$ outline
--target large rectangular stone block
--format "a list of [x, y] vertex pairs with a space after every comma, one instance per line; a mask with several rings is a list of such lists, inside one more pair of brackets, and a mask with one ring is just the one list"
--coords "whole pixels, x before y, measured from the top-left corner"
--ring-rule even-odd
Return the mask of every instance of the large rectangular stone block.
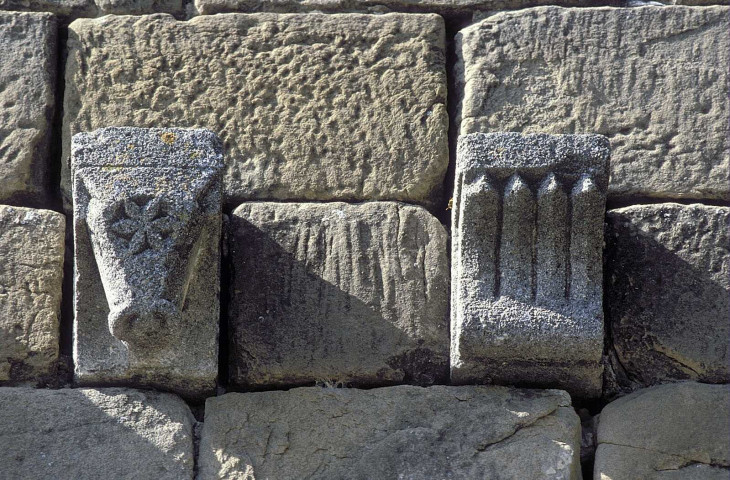
[[317, 204], [246, 203], [236, 209], [231, 218], [230, 245], [231, 291], [229, 304], [230, 380], [236, 386], [311, 385], [318, 381], [342, 382], [360, 385], [380, 385], [406, 382], [429, 384], [448, 380], [448, 280], [447, 235], [441, 224], [423, 208], [388, 202], [375, 202], [358, 205], [339, 203]]
[[79, 480], [137, 478], [141, 479], [192, 480], [194, 467], [193, 448], [193, 425], [195, 421], [187, 405], [174, 395], [114, 388], [104, 389], [84, 389], [38, 390], [23, 388], [0, 388], [0, 477], [7, 479], [42, 479]]
[[[292, 200], [401, 200], [427, 204], [433, 201], [441, 187], [448, 162], [444, 22], [437, 15], [321, 15], [233, 14], [198, 17], [183, 23], [165, 15], [78, 20], [70, 25], [63, 128], [64, 159], [69, 159], [70, 138], [76, 133], [106, 126], [132, 125], [145, 127], [169, 125], [210, 128], [225, 141], [227, 163], [223, 189], [231, 206], [249, 199]], [[68, 191], [69, 181], [66, 173], [63, 187]]]
[[244, 479], [350, 479], [354, 480], [403, 479], [505, 480], [510, 479], [575, 480], [580, 478], [580, 425], [567, 393], [555, 390], [531, 391], [492, 387], [398, 386], [367, 390], [322, 388], [301, 388], [285, 391], [238, 394], [234, 393], [207, 400], [199, 457], [200, 479], [240, 478]]
[[688, 379], [712, 383], [730, 383], [730, 208], [702, 205], [665, 204], [641, 205], [612, 210], [607, 213], [607, 263], [606, 310], [610, 326], [613, 363], [616, 387], [632, 389], [674, 379]]
[[461, 61], [459, 84], [464, 88], [459, 133], [506, 131], [530, 133], [594, 133], [608, 136], [612, 149], [610, 196], [627, 199], [637, 196], [673, 198], [730, 199], [730, 141], [726, 131], [730, 111], [728, 66], [730, 59], [730, 7], [708, 7], [624, 8], [569, 9], [546, 7], [497, 14], [461, 31], [457, 38]]
[[556, 386], [582, 396], [596, 396], [601, 394], [601, 359], [603, 347], [602, 265], [603, 224], [610, 152], [607, 138], [595, 135], [525, 135], [504, 133], [500, 134], [473, 134], [460, 137], [457, 149], [456, 181], [452, 219], [452, 264], [451, 379], [457, 383], [486, 381], [521, 385]]
[[46, 196], [46, 181], [50, 166], [48, 151], [55, 100], [57, 33], [57, 25], [53, 16], [45, 13], [0, 12], [0, 43], [4, 52], [0, 57], [0, 203], [22, 204], [28, 206], [42, 206]]
[[55, 374], [59, 351], [59, 320], [62, 292], [65, 220], [63, 215], [50, 211], [0, 205], [0, 382], [8, 381], [13, 382], [31, 381], [42, 382]]
[[728, 436], [728, 427], [730, 423], [730, 386], [685, 382], [643, 389], [610, 403], [601, 411], [597, 438], [598, 442], [593, 480], [611, 479], [616, 480], [654, 479], [659, 480], [727, 480], [730, 476], [730, 442]]
[[74, 290], [75, 327], [74, 336], [75, 380], [81, 384], [126, 384], [152, 386], [172, 390], [191, 397], [203, 397], [213, 392], [217, 375], [221, 214], [221, 173], [223, 162], [221, 142], [212, 132], [205, 130], [127, 128], [103, 128], [91, 133], [76, 134], [72, 144], [72, 163], [74, 187], [74, 247], [75, 267]]

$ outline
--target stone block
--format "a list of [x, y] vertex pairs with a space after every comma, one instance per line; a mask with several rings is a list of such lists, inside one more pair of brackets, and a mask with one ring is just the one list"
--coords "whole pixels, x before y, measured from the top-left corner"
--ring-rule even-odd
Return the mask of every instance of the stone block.
[[581, 396], [596, 396], [601, 394], [601, 359], [603, 347], [602, 272], [603, 223], [610, 151], [607, 138], [596, 135], [522, 135], [515, 133], [462, 135], [458, 142], [452, 228], [451, 380], [456, 383], [491, 382], [522, 385], [559, 387]]
[[565, 392], [553, 390], [523, 391], [497, 387], [397, 386], [370, 390], [319, 388], [300, 388], [291, 390], [227, 395], [207, 400], [199, 461], [200, 480], [225, 478], [318, 479], [450, 479], [459, 480], [488, 479], [580, 479], [580, 423]]
[[[184, 23], [164, 14], [140, 17], [108, 17], [92, 20], [78, 20], [70, 24], [63, 129], [63, 158], [68, 159], [72, 134], [101, 127], [131, 125], [146, 127], [173, 124], [177, 126], [210, 128], [224, 139], [227, 162], [223, 184], [228, 206], [252, 199], [287, 200], [399, 200], [427, 204], [438, 199], [448, 162], [444, 22], [437, 15], [319, 15], [236, 14], [198, 17]], [[68, 173], [66, 167], [62, 187], [68, 191]]]
[[706, 7], [565, 9], [557, 7], [546, 7], [496, 14], [461, 31], [457, 37], [460, 65], [457, 83], [463, 87], [463, 101], [460, 116], [460, 133], [511, 131], [527, 133], [593, 133], [608, 136], [612, 148], [610, 196], [625, 200], [638, 197], [713, 199], [730, 199], [730, 141], [727, 132], [727, 119], [730, 115], [728, 64], [730, 60], [730, 7]]
[[365, 385], [380, 385], [406, 382], [424, 384], [448, 381], [448, 278], [447, 235], [441, 224], [423, 208], [390, 202], [376, 202], [354, 205], [342, 203], [304, 204], [259, 202], [242, 204], [231, 216], [230, 240], [231, 296], [229, 305], [230, 381], [238, 386], [311, 385], [318, 381]]
[[[194, 4], [198, 12], [204, 15], [233, 12], [310, 12], [314, 11], [330, 13], [359, 12], [384, 13], [389, 11], [402, 12], [413, 12], [438, 13], [447, 17], [470, 14], [475, 11], [491, 11], [517, 9], [555, 3], [551, 0], [195, 0]], [[561, 5], [589, 6], [596, 5], [619, 4], [617, 0], [598, 1], [594, 0], [560, 0]], [[701, 2], [710, 0], [677, 0], [687, 2], [692, 1]]]
[[666, 204], [640, 205], [608, 211], [607, 218], [606, 296], [608, 321], [610, 327], [617, 386], [623, 388], [646, 386], [672, 379], [689, 379], [712, 383], [730, 383], [730, 225], [730, 208], [701, 205]]
[[219, 305], [220, 238], [222, 225], [221, 198], [222, 145], [217, 136], [206, 130], [127, 128], [103, 128], [91, 133], [76, 134], [71, 145], [74, 189], [75, 322], [74, 351], [76, 381], [81, 384], [116, 384], [125, 383], [170, 389], [187, 396], [204, 396], [213, 392], [217, 372]]
[[730, 442], [728, 438], [728, 426], [730, 422], [730, 386], [687, 382], [657, 386], [641, 390], [608, 404], [601, 413], [598, 429], [598, 442], [593, 479], [630, 480], [638, 479], [657, 480], [726, 480], [730, 475]]
[[0, 10], [44, 12], [50, 12], [59, 17], [64, 25], [76, 18], [95, 17], [112, 14], [121, 15], [138, 15], [158, 13], [168, 13], [180, 18], [185, 17], [186, 13], [185, 5], [183, 0], [0, 0]]
[[0, 12], [0, 44], [3, 48], [3, 54], [0, 58], [0, 146], [0, 203], [30, 206], [42, 206], [46, 198], [46, 182], [49, 168], [48, 149], [55, 103], [57, 28], [54, 16], [44, 13]]
[[23, 388], [0, 388], [0, 476], [7, 479], [34, 479], [89, 480], [102, 478], [117, 479], [127, 478], [180, 480], [193, 478], [193, 425], [195, 421], [187, 405], [174, 395], [121, 389], [82, 389], [38, 390]]
[[59, 318], [62, 294], [65, 220], [63, 215], [50, 211], [0, 205], [0, 382], [44, 381], [55, 373], [59, 352]]

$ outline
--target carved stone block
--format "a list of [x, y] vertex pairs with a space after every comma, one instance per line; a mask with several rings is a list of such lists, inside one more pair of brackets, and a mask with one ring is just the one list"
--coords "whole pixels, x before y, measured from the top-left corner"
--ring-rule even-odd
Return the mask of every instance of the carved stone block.
[[221, 197], [222, 143], [212, 132], [204, 130], [121, 128], [104, 128], [94, 132], [74, 135], [72, 145], [75, 251], [75, 329], [74, 338], [75, 378], [81, 384], [126, 384], [153, 386], [173, 390], [189, 397], [212, 392], [217, 372], [217, 343], [219, 312], [219, 250], [221, 226]]
[[370, 202], [356, 206], [337, 202], [320, 204], [251, 202], [240, 205], [231, 216], [230, 240], [231, 298], [229, 306], [229, 376], [232, 384], [241, 387], [311, 385], [318, 381], [344, 382], [355, 386], [403, 383], [432, 384], [448, 380], [448, 237], [442, 225], [423, 208], [392, 202]]
[[522, 135], [514, 133], [469, 134], [459, 139], [452, 225], [452, 325], [451, 378], [455, 383], [488, 382], [563, 388], [583, 396], [600, 395], [602, 367], [600, 363], [603, 343], [602, 266], [603, 223], [610, 151], [607, 138], [596, 135]]

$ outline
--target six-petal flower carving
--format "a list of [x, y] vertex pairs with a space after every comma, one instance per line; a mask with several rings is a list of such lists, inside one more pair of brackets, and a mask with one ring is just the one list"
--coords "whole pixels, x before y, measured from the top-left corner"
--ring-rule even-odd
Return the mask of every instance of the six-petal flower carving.
[[123, 238], [129, 241], [128, 248], [128, 254], [136, 254], [151, 248], [157, 250], [164, 248], [165, 239], [174, 231], [175, 220], [163, 211], [161, 197], [154, 197], [141, 207], [131, 199], [125, 199], [121, 201], [123, 208], [123, 215], [121, 219], [111, 225], [111, 230]]

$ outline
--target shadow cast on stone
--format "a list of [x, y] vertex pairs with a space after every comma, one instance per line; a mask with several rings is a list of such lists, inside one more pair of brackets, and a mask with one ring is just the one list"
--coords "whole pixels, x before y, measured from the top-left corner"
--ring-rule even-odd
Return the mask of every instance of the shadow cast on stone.
[[[266, 232], [241, 217], [232, 216], [230, 238], [230, 298], [228, 322], [230, 387], [234, 390], [245, 391], [315, 385], [334, 386], [373, 387], [400, 384], [430, 385], [448, 383], [448, 336], [444, 336], [444, 346], [437, 351], [432, 350], [421, 337], [406, 329], [420, 326], [414, 322], [409, 325], [399, 317], [394, 298], [386, 299], [383, 293], [384, 285], [361, 283], [367, 276], [339, 278], [339, 284], [349, 286], [350, 292], [324, 278], [310, 262], [304, 262], [285, 249]], [[329, 263], [326, 268], [344, 266], [341, 262], [358, 262], [356, 258], [344, 258]], [[343, 267], [343, 274], [359, 270], [351, 265], [351, 271]], [[353, 289], [364, 293], [359, 297], [352, 294]], [[322, 258], [335, 252], [322, 252]], [[360, 299], [368, 295], [371, 300], [367, 302]], [[339, 277], [341, 272], [329, 273]]]
[[628, 390], [660, 383], [684, 380], [695, 380], [711, 383], [730, 383], [728, 363], [730, 356], [730, 317], [730, 295], [727, 288], [711, 277], [711, 273], [689, 263], [632, 224], [609, 216], [606, 243], [604, 282], [607, 339], [607, 351], [614, 379], [606, 384], [604, 395], [616, 394], [611, 389]]

